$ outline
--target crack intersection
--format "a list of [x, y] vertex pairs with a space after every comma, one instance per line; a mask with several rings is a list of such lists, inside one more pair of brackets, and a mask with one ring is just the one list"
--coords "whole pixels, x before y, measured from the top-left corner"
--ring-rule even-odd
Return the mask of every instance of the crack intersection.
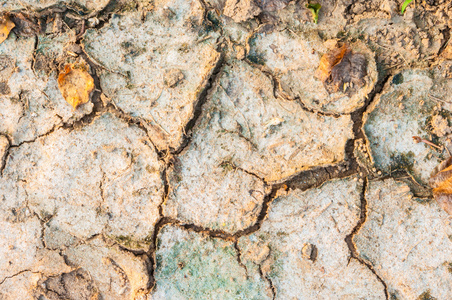
[[[164, 189], [162, 200], [158, 208], [160, 218], [155, 225], [148, 250], [133, 250], [117, 244], [123, 250], [142, 258], [146, 265], [149, 279], [147, 293], [151, 292], [156, 286], [155, 274], [157, 265], [156, 256], [158, 235], [164, 226], [172, 225], [210, 237], [232, 242], [236, 251], [237, 263], [244, 268], [247, 278], [249, 276], [247, 267], [242, 261], [242, 255], [238, 243], [239, 238], [257, 232], [266, 218], [271, 204], [276, 197], [279, 189], [297, 189], [306, 190], [318, 187], [325, 182], [334, 179], [340, 179], [356, 174], [364, 174], [359, 221], [345, 240], [350, 252], [350, 260], [355, 259], [371, 271], [382, 285], [387, 299], [389, 299], [388, 286], [377, 273], [371, 264], [360, 257], [353, 239], [367, 220], [367, 200], [365, 196], [369, 178], [371, 174], [357, 163], [357, 159], [354, 154], [355, 140], [362, 139], [367, 143], [363, 129], [363, 116], [375, 98], [383, 89], [390, 77], [395, 71], [380, 77], [364, 106], [356, 111], [345, 115], [350, 115], [353, 122], [353, 128], [354, 138], [347, 141], [345, 149], [346, 157], [344, 161], [334, 165], [323, 166], [303, 171], [280, 182], [274, 183], [268, 183], [257, 175], [236, 166], [232, 166], [263, 181], [271, 190], [264, 198], [261, 209], [255, 223], [247, 228], [231, 233], [220, 230], [214, 230], [193, 224], [188, 224], [176, 219], [164, 216], [163, 206], [167, 201], [171, 187], [169, 180], [169, 173], [174, 157], [182, 153], [191, 144], [193, 131], [202, 115], [204, 105], [208, 100], [208, 95], [221, 73], [222, 68], [226, 63], [226, 51], [218, 44], [217, 50], [220, 54], [220, 58], [214, 67], [213, 71], [193, 107], [193, 115], [183, 129], [183, 141], [177, 149], [159, 149], [152, 139], [152, 132], [147, 121], [139, 118], [135, 118], [123, 111], [112, 102], [106, 104], [100, 99], [103, 94], [98, 75], [99, 66], [83, 49], [80, 55], [89, 65], [92, 71], [96, 89], [91, 98], [94, 105], [93, 111], [72, 124], [64, 123], [29, 141], [25, 141], [13, 146], [8, 136], [10, 143], [0, 161], [0, 176], [2, 176], [11, 150], [27, 143], [32, 143], [51, 134], [59, 128], [71, 130], [91, 124], [96, 117], [105, 113], [110, 112], [128, 124], [136, 126], [147, 134], [150, 143], [157, 153], [159, 160], [164, 165], [161, 173]], [[252, 67], [261, 70], [272, 82], [273, 94], [276, 99], [296, 101], [304, 111], [322, 116], [339, 117], [343, 114], [327, 113], [307, 107], [299, 97], [292, 99], [284, 92], [276, 75], [246, 58], [245, 62]], [[108, 4], [101, 10], [92, 15], [82, 16], [83, 28], [77, 38], [77, 44], [81, 44], [85, 30], [84, 26], [88, 18], [95, 17], [103, 20], [93, 28], [99, 30], [108, 24], [113, 14], [119, 10], [120, 5], [118, 0], [110, 0]], [[268, 284], [272, 292], [273, 300], [277, 295], [277, 289], [269, 276], [265, 274], [259, 264], [259, 274]], [[203, 0], [198, 0], [204, 9], [203, 18], [205, 22], [209, 22], [208, 13], [212, 8]], [[249, 39], [261, 29], [262, 25], [252, 31], [246, 42], [247, 51], [249, 49]], [[102, 200], [104, 197], [104, 183], [102, 179], [99, 187]], [[6, 280], [29, 270], [24, 270], [16, 274], [0, 280], [0, 285]], [[219, 30], [221, 34], [217, 41], [224, 37], [222, 23]], [[33, 61], [36, 54], [38, 39], [36, 38], [35, 47], [33, 53]], [[65, 10], [75, 12], [72, 8], [66, 7]], [[441, 46], [439, 53], [444, 50], [445, 44]], [[450, 35], [450, 30], [446, 32]]]

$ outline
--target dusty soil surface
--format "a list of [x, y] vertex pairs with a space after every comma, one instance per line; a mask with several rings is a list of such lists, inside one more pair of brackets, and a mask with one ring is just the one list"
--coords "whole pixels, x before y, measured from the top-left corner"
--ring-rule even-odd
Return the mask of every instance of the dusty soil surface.
[[[305, 0], [21, 0], [0, 0], [0, 286], [0, 299], [396, 299], [452, 299], [452, 218], [435, 200], [429, 181], [436, 167], [448, 158], [452, 135], [452, 1], [412, 1], [402, 14], [402, 0], [321, 0], [317, 21]], [[60, 79], [73, 68], [77, 79]], [[440, 190], [446, 202], [451, 189]]]

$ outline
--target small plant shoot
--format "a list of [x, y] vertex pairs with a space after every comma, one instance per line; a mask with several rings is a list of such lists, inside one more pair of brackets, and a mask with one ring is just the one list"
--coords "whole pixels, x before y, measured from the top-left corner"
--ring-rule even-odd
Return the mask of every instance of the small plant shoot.
[[322, 6], [318, 3], [312, 3], [314, 4], [309, 3], [305, 5], [312, 13], [314, 21], [314, 23], [318, 23], [319, 12]]
[[413, 0], [405, 0], [401, 8], [401, 14], [404, 14], [405, 11], [408, 6]]

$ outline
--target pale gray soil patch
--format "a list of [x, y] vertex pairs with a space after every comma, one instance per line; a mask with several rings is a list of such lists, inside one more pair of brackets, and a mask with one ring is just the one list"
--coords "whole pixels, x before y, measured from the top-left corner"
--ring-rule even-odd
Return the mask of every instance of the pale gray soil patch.
[[407, 185], [390, 179], [383, 181], [371, 181], [366, 191], [368, 216], [366, 222], [354, 239], [359, 252], [360, 257], [370, 262], [379, 276], [387, 283], [389, 292], [395, 299], [417, 299], [427, 293], [434, 299], [446, 299], [451, 295], [452, 276], [451, 272], [452, 250], [452, 243], [451, 236], [452, 232], [451, 219], [435, 202], [414, 198]]
[[[203, 13], [201, 4], [194, 0], [190, 1], [167, 1], [157, 6], [153, 12], [143, 22], [139, 13], [122, 16], [115, 15], [108, 26], [100, 30], [90, 30], [82, 41], [89, 56], [104, 67], [100, 75], [100, 82], [102, 89], [118, 108], [135, 118], [143, 120], [150, 133], [151, 138], [159, 149], [180, 148], [186, 125], [193, 116], [194, 110], [201, 94], [207, 85], [208, 80], [220, 58], [220, 54], [216, 50], [217, 33], [207, 31], [202, 21]], [[105, 52], [106, 46], [113, 51]]]
[[441, 119], [450, 120], [450, 100], [452, 89], [452, 80], [446, 80], [441, 77], [434, 76], [427, 70], [408, 70], [391, 77], [383, 90], [364, 116], [364, 130], [367, 137], [376, 167], [389, 174], [400, 169], [404, 169], [422, 183], [426, 184], [434, 168], [445, 157], [441, 155], [441, 151], [435, 151], [429, 146], [422, 143], [414, 144], [412, 136], [418, 136], [431, 141], [434, 137], [436, 142], [447, 145], [448, 122], [441, 124], [437, 124]]
[[[448, 299], [452, 293], [452, 219], [432, 198], [439, 194], [447, 201], [451, 189], [433, 190], [427, 183], [436, 166], [447, 158], [452, 138], [452, 1], [442, 0], [412, 1], [401, 14], [402, 0], [321, 0], [317, 24], [306, 4], [317, 1], [285, 0], [0, 0], [0, 81], [0, 299], [112, 300], [189, 299]], [[88, 103], [73, 108], [61, 95], [62, 75], [70, 69], [79, 69], [94, 85]], [[69, 84], [64, 90], [75, 95], [84, 91]]]
[[[26, 209], [26, 213], [36, 214], [50, 226], [54, 226], [71, 235], [84, 240], [101, 232], [118, 238], [129, 237], [143, 242], [151, 235], [158, 218], [158, 207], [163, 197], [163, 187], [160, 175], [161, 166], [154, 149], [143, 131], [137, 128], [131, 127], [109, 114], [105, 114], [83, 129], [71, 131], [60, 129], [32, 143], [28, 143], [18, 148], [11, 149], [0, 181], [2, 188], [0, 195], [5, 200], [4, 209], [8, 203], [8, 210], [3, 212], [10, 218], [17, 215], [19, 209]], [[140, 246], [131, 244], [126, 246], [133, 247]], [[137, 209], [144, 214], [136, 214]]]
[[234, 247], [233, 243], [219, 239], [209, 237], [173, 226], [165, 226], [159, 234], [158, 239], [159, 247], [156, 254], [157, 271], [155, 275], [157, 286], [150, 299], [210, 299], [214, 298], [223, 299], [271, 299], [271, 291], [269, 285], [260, 277], [254, 264], [244, 265], [237, 259], [237, 251]]
[[306, 191], [295, 190], [279, 196], [271, 204], [266, 218], [258, 231], [250, 235], [239, 239], [239, 247], [242, 253], [241, 260], [245, 265], [252, 263], [259, 266], [263, 274], [273, 285], [277, 299], [290, 299], [294, 298], [309, 299], [327, 299], [331, 298], [352, 299], [364, 298], [369, 299], [385, 299], [383, 286], [366, 266], [356, 260], [349, 257], [349, 249], [344, 238], [350, 233], [359, 220], [360, 210], [360, 198], [362, 187], [354, 177], [342, 180], [329, 182], [319, 188]]

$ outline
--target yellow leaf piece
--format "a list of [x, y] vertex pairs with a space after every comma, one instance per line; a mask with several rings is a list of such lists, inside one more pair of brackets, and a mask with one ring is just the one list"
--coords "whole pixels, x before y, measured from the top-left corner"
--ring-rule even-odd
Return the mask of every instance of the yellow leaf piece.
[[81, 67], [75, 68], [73, 64], [66, 64], [64, 70], [64, 71], [59, 74], [58, 79], [58, 84], [60, 91], [67, 102], [72, 105], [75, 110], [79, 105], [89, 102], [90, 93], [94, 90], [94, 80], [86, 70], [86, 68]]
[[435, 199], [443, 210], [445, 210], [448, 214], [452, 215], [452, 158], [450, 157], [438, 166], [436, 171], [439, 171], [431, 177], [429, 183], [433, 190], [433, 194]]
[[341, 61], [345, 54], [348, 49], [348, 47], [345, 43], [342, 47], [331, 50], [323, 55], [320, 61], [320, 63], [316, 74], [318, 78], [324, 82], [325, 82], [330, 75], [333, 68], [336, 65]]
[[10, 19], [8, 14], [6, 13], [0, 17], [0, 43], [2, 43], [6, 40], [8, 36], [10, 31], [15, 27], [15, 25]]

